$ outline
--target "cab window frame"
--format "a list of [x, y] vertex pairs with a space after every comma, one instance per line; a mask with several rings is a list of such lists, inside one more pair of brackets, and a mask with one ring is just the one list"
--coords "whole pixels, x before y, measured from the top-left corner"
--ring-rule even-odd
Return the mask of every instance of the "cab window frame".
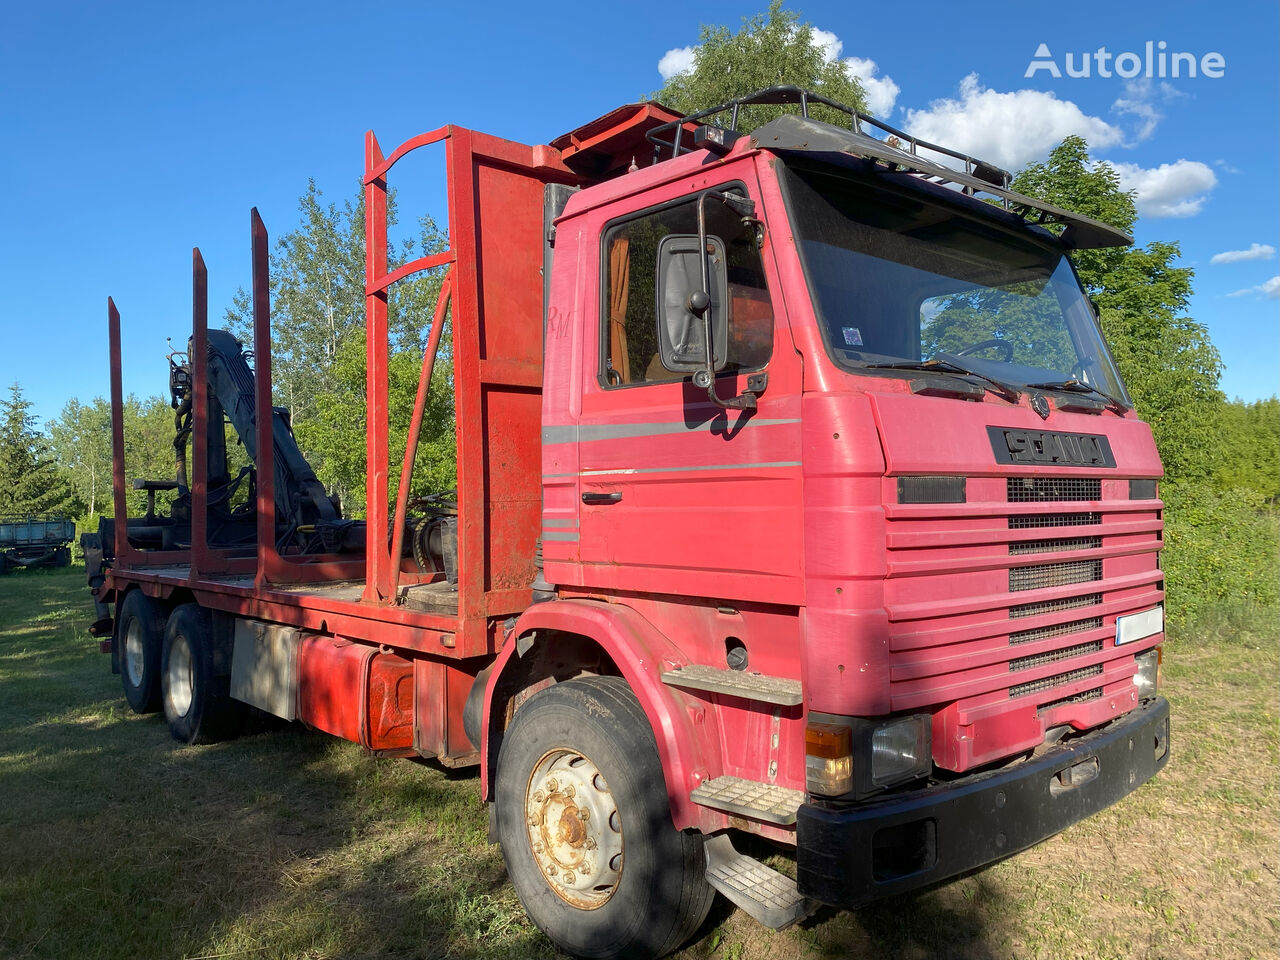
[[[597, 333], [597, 383], [604, 390], [611, 391], [687, 383], [692, 383], [693, 372], [681, 375], [669, 370], [670, 378], [659, 380], [643, 380], [627, 383], [613, 383], [609, 381], [610, 266], [609, 243], [611, 233], [621, 226], [656, 215], [683, 205], [693, 208], [703, 187], [694, 192], [607, 220], [599, 230], [599, 285]], [[762, 249], [757, 246], [756, 254], [759, 259], [759, 270], [772, 312], [767, 358], [762, 363], [749, 367], [728, 365], [716, 374], [717, 381], [764, 370], [773, 359], [777, 325], [775, 291], [770, 287]], [[752, 197], [744, 180], [734, 179], [709, 187], [716, 190], [737, 190], [747, 197]], [[655, 273], [650, 289], [655, 299], [657, 278]]]

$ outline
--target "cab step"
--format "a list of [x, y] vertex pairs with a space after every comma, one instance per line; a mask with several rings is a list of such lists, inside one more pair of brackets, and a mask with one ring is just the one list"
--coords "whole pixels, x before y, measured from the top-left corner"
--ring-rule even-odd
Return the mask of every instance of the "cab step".
[[800, 705], [804, 699], [800, 680], [777, 677], [694, 664], [676, 668], [662, 673], [663, 682], [672, 686], [733, 696], [745, 699], [785, 706]]
[[705, 877], [711, 886], [760, 923], [775, 930], [782, 930], [811, 914], [818, 904], [799, 893], [795, 881], [752, 858], [736, 851], [728, 835], [722, 834], [706, 839], [704, 846], [707, 868]]
[[797, 812], [804, 799], [803, 791], [732, 776], [721, 776], [704, 782], [690, 792], [690, 799], [700, 805], [779, 825], [787, 826], [795, 823]]

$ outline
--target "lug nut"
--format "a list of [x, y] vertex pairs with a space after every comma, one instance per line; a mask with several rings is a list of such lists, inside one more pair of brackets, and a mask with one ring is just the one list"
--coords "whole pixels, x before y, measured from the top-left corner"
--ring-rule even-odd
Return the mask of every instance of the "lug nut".
[[588, 808], [584, 807], [580, 807], [578, 810], [578, 815], [579, 819], [583, 821], [588, 821], [590, 812]]
[[566, 784], [562, 791], [565, 796], [570, 798], [574, 797], [576, 791], [572, 784]]
[[546, 781], [546, 787], [549, 792], [556, 793], [559, 787], [558, 782], [554, 777]]

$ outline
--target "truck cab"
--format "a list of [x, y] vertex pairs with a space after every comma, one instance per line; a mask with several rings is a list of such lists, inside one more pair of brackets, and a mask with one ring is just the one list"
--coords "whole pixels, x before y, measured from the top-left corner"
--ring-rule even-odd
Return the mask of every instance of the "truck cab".
[[[820, 902], [852, 906], [944, 878], [1022, 849], [1124, 794], [1167, 762], [1167, 709], [1155, 693], [1162, 628], [1160, 461], [1148, 427], [1138, 419], [1070, 259], [1072, 250], [1132, 242], [1111, 227], [1011, 194], [1007, 173], [952, 153], [967, 174], [925, 158], [948, 152], [889, 129], [897, 144], [798, 115], [786, 115], [744, 136], [679, 119], [651, 139], [669, 139], [670, 158], [574, 193], [554, 221], [544, 365], [541, 558], [557, 602], [531, 607], [515, 631], [545, 632], [561, 606], [633, 611], [664, 640], [645, 666], [661, 684], [645, 707], [656, 733], [675, 827], [706, 835], [711, 884], [772, 926], [786, 925]], [[796, 845], [798, 883], [780, 900], [767, 869], [732, 849], [729, 829]]]

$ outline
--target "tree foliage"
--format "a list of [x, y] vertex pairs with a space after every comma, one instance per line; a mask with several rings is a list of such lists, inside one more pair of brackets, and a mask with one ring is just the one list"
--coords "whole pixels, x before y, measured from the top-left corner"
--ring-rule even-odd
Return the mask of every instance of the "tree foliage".
[[[87, 404], [74, 397], [66, 403], [59, 415], [45, 425], [49, 448], [64, 471], [78, 500], [81, 511], [77, 518], [82, 531], [96, 529], [97, 517], [115, 513], [112, 498], [112, 449], [110, 403], [102, 397], [96, 397]], [[122, 411], [125, 445], [125, 481], [130, 512], [135, 514], [145, 510], [146, 492], [132, 490], [133, 479], [173, 479], [176, 473], [176, 453], [174, 447], [174, 413], [167, 401], [158, 396], [142, 398], [130, 394], [125, 398]], [[162, 492], [157, 494], [157, 507], [166, 507], [173, 494]]]
[[31, 403], [25, 397], [19, 384], [10, 385], [9, 399], [0, 399], [0, 516], [28, 516], [57, 515], [73, 517], [82, 509], [66, 473], [51, 452], [47, 439], [40, 433], [31, 412]]
[[[786, 83], [808, 89], [859, 110], [865, 110], [865, 97], [859, 81], [848, 73], [841, 61], [828, 59], [823, 48], [814, 43], [811, 25], [801, 21], [799, 13], [784, 8], [781, 0], [772, 0], [768, 11], [743, 20], [743, 27], [735, 33], [726, 26], [702, 26], [691, 69], [671, 77], [664, 86], [650, 97], [673, 109], [690, 114], [767, 87]], [[740, 113], [739, 129], [750, 130], [788, 111], [786, 107], [752, 106]], [[810, 112], [813, 117], [847, 127], [849, 117], [828, 108], [816, 107]]]

